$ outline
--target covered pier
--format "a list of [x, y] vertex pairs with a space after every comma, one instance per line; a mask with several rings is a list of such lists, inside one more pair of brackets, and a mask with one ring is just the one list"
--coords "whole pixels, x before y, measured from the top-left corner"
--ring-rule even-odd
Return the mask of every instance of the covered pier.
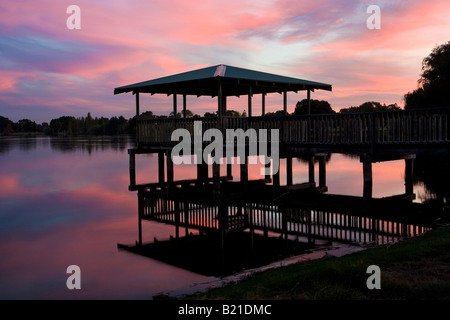
[[[129, 150], [130, 191], [138, 191], [139, 211], [139, 246], [143, 246], [141, 220], [151, 220], [176, 225], [176, 239], [180, 234], [180, 228], [197, 230], [201, 233], [218, 234], [219, 252], [224, 252], [226, 235], [249, 231], [251, 240], [259, 230], [265, 236], [270, 232], [280, 233], [282, 238], [305, 237], [310, 241], [320, 238], [343, 241], [364, 241], [376, 238], [395, 238], [423, 232], [429, 225], [409, 224], [404, 220], [395, 220], [395, 211], [385, 209], [391, 207], [403, 212], [404, 207], [420, 213], [420, 207], [412, 204], [413, 194], [413, 167], [416, 154], [448, 153], [450, 144], [449, 108], [368, 113], [289, 116], [287, 112], [287, 92], [305, 92], [309, 102], [314, 90], [332, 91], [332, 87], [328, 84], [223, 65], [217, 65], [196, 70], [115, 88], [114, 94], [134, 93], [136, 103], [136, 148]], [[362, 165], [363, 197], [355, 198], [323, 194], [327, 189], [326, 176], [327, 156], [332, 153], [345, 153], [359, 156]], [[405, 193], [391, 198], [392, 202], [376, 202], [372, 197], [372, 163], [399, 159], [405, 160]], [[175, 181], [173, 151], [179, 142], [171, 139], [175, 129], [182, 129], [191, 136], [201, 138], [189, 140], [189, 151], [183, 150], [183, 156], [196, 157], [196, 180]], [[173, 96], [172, 118], [141, 119], [140, 98], [142, 94], [161, 94]], [[239, 168], [239, 181], [233, 181], [232, 165], [226, 155], [230, 142], [222, 144], [219, 148], [210, 148], [215, 139], [207, 135], [210, 129], [220, 133], [240, 130], [245, 133], [231, 142], [231, 149], [235, 152], [241, 149]], [[215, 117], [186, 118], [188, 96], [208, 96], [217, 99], [217, 113]], [[154, 153], [158, 155], [157, 183], [151, 184], [136, 181], [136, 155]], [[264, 154], [264, 175], [258, 181], [250, 181], [248, 173], [249, 157], [260, 156], [261, 142], [266, 144], [268, 152]], [[247, 96], [247, 117], [227, 117], [227, 96]], [[294, 184], [293, 161], [296, 157], [308, 159], [308, 177], [304, 183]], [[281, 115], [266, 115], [266, 96], [270, 93], [279, 93], [282, 98]], [[221, 172], [220, 162], [207, 163], [201, 160], [204, 152], [213, 159], [218, 152], [224, 156], [227, 172]], [[379, 209], [381, 204], [387, 205], [383, 210], [393, 216], [391, 220], [386, 217], [375, 217], [371, 207]], [[253, 102], [256, 95], [260, 95], [262, 109], [261, 115], [254, 116]], [[286, 184], [280, 184], [279, 159], [285, 160]], [[277, 132], [277, 135], [254, 135], [256, 140], [251, 139], [253, 132], [264, 132]], [[177, 117], [179, 97], [182, 101], [182, 117]], [[312, 199], [317, 203], [300, 203], [298, 199]], [[316, 201], [328, 203], [331, 207], [325, 209]], [[316, 163], [318, 164], [319, 180], [315, 180]], [[357, 207], [365, 212], [355, 213]], [[252, 144], [258, 144], [258, 148], [252, 148]]]

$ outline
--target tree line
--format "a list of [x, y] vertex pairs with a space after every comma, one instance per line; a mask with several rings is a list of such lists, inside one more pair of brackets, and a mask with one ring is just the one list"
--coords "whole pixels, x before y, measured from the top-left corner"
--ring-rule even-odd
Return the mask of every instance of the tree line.
[[[47, 122], [40, 124], [28, 119], [24, 119], [14, 122], [5, 117], [0, 116], [0, 134], [4, 135], [19, 134], [41, 134], [51, 136], [97, 135], [108, 135], [135, 134], [136, 130], [136, 115], [132, 118], [127, 119], [122, 116], [107, 118], [105, 117], [93, 118], [89, 112], [86, 117], [62, 116]], [[354, 112], [361, 111], [365, 112], [401, 109], [395, 105], [386, 106], [378, 102], [367, 102], [358, 107], [352, 107], [345, 109], [341, 109], [340, 112]], [[310, 103], [311, 114], [336, 113], [327, 101], [312, 99]], [[147, 111], [140, 114], [139, 119], [173, 118], [173, 113], [165, 115], [154, 115], [152, 111]], [[295, 110], [292, 114], [297, 115], [306, 114], [308, 105], [306, 98], [296, 104]], [[243, 117], [248, 117], [245, 110], [241, 113], [234, 110], [226, 110], [226, 116]], [[200, 118], [201, 116], [186, 109], [186, 118]], [[288, 115], [281, 110], [276, 112], [271, 112], [264, 114], [268, 116]], [[202, 117], [217, 117], [217, 112], [205, 112]], [[182, 113], [178, 112], [177, 118], [183, 117]]]
[[122, 116], [109, 118], [103, 117], [97, 117], [93, 118], [89, 112], [86, 117], [63, 116], [50, 121], [50, 123], [44, 122], [40, 124], [28, 119], [24, 119], [14, 122], [5, 117], [0, 116], [0, 134], [7, 135], [20, 133], [29, 134], [42, 134], [52, 136], [92, 135], [106, 135], [131, 134], [135, 132], [136, 122], [135, 118], [127, 119]]

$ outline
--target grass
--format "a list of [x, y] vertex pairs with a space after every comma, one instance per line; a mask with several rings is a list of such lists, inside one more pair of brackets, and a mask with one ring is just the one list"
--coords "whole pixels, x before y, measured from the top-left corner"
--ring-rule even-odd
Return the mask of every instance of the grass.
[[[198, 300], [205, 299], [262, 300], [266, 299], [277, 300], [290, 300], [294, 299], [311, 300], [416, 300], [433, 300], [450, 299], [450, 227], [434, 229], [423, 235], [396, 243], [362, 251], [345, 256], [315, 260], [273, 269], [255, 274], [239, 282], [231, 284], [202, 293], [198, 293], [181, 298]], [[365, 272], [370, 265], [378, 265], [381, 270], [381, 289], [368, 290], [366, 282], [371, 275]]]

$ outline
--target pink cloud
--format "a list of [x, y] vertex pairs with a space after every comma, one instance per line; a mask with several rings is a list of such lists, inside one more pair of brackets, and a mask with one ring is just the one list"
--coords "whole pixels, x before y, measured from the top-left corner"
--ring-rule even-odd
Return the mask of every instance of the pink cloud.
[[[388, 103], [400, 101], [403, 94], [415, 88], [422, 60], [436, 45], [446, 41], [450, 30], [446, 20], [450, 7], [445, 1], [437, 0], [429, 2], [410, 1], [406, 4], [392, 3], [381, 6], [382, 30], [368, 30], [365, 24], [368, 15], [363, 4], [351, 1], [339, 4], [329, 1], [316, 1], [299, 5], [297, 1], [287, 0], [255, 2], [244, 0], [238, 2], [209, 1], [197, 5], [184, 1], [136, 1], [132, 3], [121, 0], [108, 4], [83, 0], [76, 2], [81, 9], [81, 30], [68, 30], [66, 26], [68, 2], [44, 0], [38, 3], [27, 1], [1, 4], [0, 14], [2, 29], [0, 40], [8, 44], [1, 67], [3, 76], [0, 82], [0, 100], [14, 106], [18, 104], [26, 111], [34, 106], [66, 114], [83, 111], [120, 112], [133, 108], [132, 103], [125, 105], [126, 98], [112, 97], [112, 89], [116, 86], [142, 81], [218, 63], [224, 63], [294, 76], [333, 84], [332, 94], [317, 92], [313, 97], [325, 97], [337, 107], [353, 105], [364, 102], [365, 98]], [[211, 111], [207, 102], [194, 101], [199, 110]], [[165, 113], [166, 107], [151, 106], [159, 113]], [[25, 86], [36, 90], [24, 90]]]

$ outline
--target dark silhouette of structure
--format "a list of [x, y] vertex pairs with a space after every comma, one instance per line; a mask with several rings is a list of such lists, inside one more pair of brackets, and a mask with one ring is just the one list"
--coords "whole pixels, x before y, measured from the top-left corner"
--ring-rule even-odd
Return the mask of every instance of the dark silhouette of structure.
[[[226, 266], [227, 239], [248, 230], [249, 251], [255, 250], [255, 235], [266, 237], [270, 233], [276, 233], [287, 244], [294, 238], [304, 237], [310, 245], [317, 239], [323, 239], [362, 243], [381, 242], [421, 233], [430, 228], [430, 221], [422, 221], [423, 206], [413, 203], [413, 167], [415, 154], [449, 153], [449, 109], [437, 109], [364, 113], [265, 116], [265, 94], [277, 92], [283, 96], [283, 112], [287, 112], [287, 93], [305, 90], [310, 102], [310, 93], [316, 90], [331, 90], [331, 85], [223, 65], [219, 65], [116, 88], [114, 94], [132, 92], [136, 97], [137, 147], [129, 150], [130, 170], [130, 190], [138, 191], [139, 211], [139, 238], [136, 248], [143, 248], [141, 220], [152, 220], [176, 225], [176, 239], [180, 238], [179, 228], [185, 228], [186, 239], [190, 235], [189, 229], [198, 230], [199, 234], [216, 238], [219, 266]], [[280, 185], [280, 174], [273, 166], [273, 154], [268, 155], [272, 168], [271, 173], [259, 180], [248, 180], [248, 160], [240, 164], [240, 181], [233, 181], [232, 165], [227, 163], [226, 175], [220, 173], [220, 164], [212, 162], [212, 176], [208, 175], [208, 164], [201, 161], [197, 165], [197, 180], [174, 181], [174, 166], [171, 152], [175, 144], [171, 139], [172, 131], [182, 128], [194, 136], [194, 121], [202, 121], [201, 136], [212, 127], [223, 132], [228, 129], [279, 130], [279, 141], [266, 141], [280, 145], [278, 157], [286, 160], [286, 185]], [[326, 158], [331, 153], [357, 154], [361, 159], [364, 184], [363, 197], [349, 197], [326, 194]], [[372, 199], [372, 162], [405, 159], [405, 193], [385, 199]], [[173, 95], [173, 116], [178, 114], [177, 95], [183, 96], [183, 118], [175, 117], [163, 119], [139, 119], [140, 112], [139, 95], [144, 93]], [[146, 153], [158, 153], [158, 184], [136, 184], [135, 156]], [[187, 95], [218, 97], [217, 117], [185, 118]], [[248, 117], [227, 117], [227, 96], [248, 95]], [[293, 161], [296, 156], [308, 159], [308, 182], [293, 185]], [[262, 116], [253, 116], [252, 99], [257, 93], [262, 96]], [[250, 142], [244, 141], [245, 159], [252, 156]], [[318, 163], [319, 181], [315, 181], [316, 162]], [[201, 150], [206, 150], [204, 141]]]

